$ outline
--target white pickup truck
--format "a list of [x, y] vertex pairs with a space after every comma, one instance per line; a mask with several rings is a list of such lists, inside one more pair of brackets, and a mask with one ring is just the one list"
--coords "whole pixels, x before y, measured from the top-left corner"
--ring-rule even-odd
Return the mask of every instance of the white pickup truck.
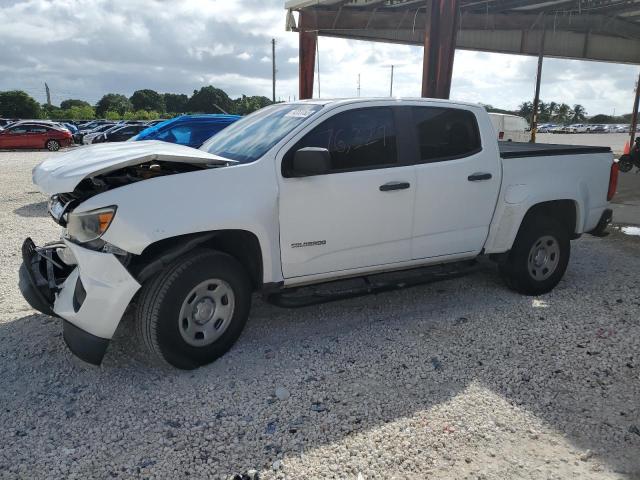
[[360, 293], [415, 284], [415, 280], [377, 283], [378, 274], [400, 276], [470, 261], [483, 254], [497, 261], [509, 288], [532, 295], [548, 292], [561, 280], [569, 261], [570, 241], [587, 232], [602, 233], [612, 217], [608, 204], [616, 189], [617, 171], [610, 148], [497, 142], [490, 119], [482, 106], [430, 99], [349, 99], [276, 104], [241, 119], [197, 149], [155, 141], [95, 145], [58, 154], [34, 168], [33, 182], [50, 197], [49, 213], [64, 229], [61, 240], [38, 248], [28, 238], [24, 243], [19, 285], [26, 299], [36, 310], [63, 318], [64, 339], [75, 355], [98, 365], [126, 309], [132, 307], [141, 343], [162, 361], [186, 370], [207, 364], [225, 353], [239, 337], [249, 314], [253, 291], [283, 305], [304, 305], [327, 296], [295, 297], [296, 290], [327, 288], [326, 282], [358, 278], [368, 280]]

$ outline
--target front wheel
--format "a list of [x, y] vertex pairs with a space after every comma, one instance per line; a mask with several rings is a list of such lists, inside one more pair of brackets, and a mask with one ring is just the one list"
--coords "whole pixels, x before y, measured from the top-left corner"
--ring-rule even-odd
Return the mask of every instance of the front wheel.
[[45, 147], [50, 151], [58, 151], [60, 148], [60, 144], [57, 140], [51, 139], [46, 142]]
[[508, 256], [506, 263], [500, 266], [500, 271], [508, 286], [515, 291], [528, 295], [537, 295], [549, 292], [557, 285], [562, 278], [566, 270], [570, 255], [570, 244], [569, 233], [566, 227], [553, 218], [542, 215], [533, 215], [525, 220], [517, 236], [512, 249]]
[[232, 257], [221, 252], [198, 250], [189, 253], [179, 258], [143, 286], [136, 313], [136, 326], [139, 338], [146, 348], [155, 358], [181, 369], [192, 369], [210, 363], [228, 351], [238, 338], [248, 318], [251, 300], [251, 283], [242, 265]]

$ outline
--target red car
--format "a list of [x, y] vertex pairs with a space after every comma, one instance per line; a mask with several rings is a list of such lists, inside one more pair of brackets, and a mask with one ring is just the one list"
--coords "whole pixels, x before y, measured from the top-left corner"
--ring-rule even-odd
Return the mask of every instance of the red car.
[[68, 130], [53, 124], [48, 124], [32, 122], [19, 122], [21, 123], [12, 124], [3, 130], [0, 130], [0, 149], [12, 149], [23, 148], [40, 149], [45, 148], [51, 151], [57, 151], [62, 147], [69, 146], [72, 142], [72, 134]]

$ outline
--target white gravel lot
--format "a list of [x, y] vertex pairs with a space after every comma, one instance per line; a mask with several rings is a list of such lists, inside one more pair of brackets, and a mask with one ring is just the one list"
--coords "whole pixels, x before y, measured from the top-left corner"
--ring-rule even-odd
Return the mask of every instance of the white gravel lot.
[[49, 154], [37, 152], [0, 152], [0, 478], [227, 478], [255, 470], [260, 478], [413, 479], [639, 479], [640, 471], [640, 239], [616, 233], [602, 240], [587, 236], [573, 243], [572, 259], [565, 279], [553, 293], [535, 299], [507, 291], [492, 265], [467, 277], [395, 292], [296, 310], [279, 309], [256, 298], [248, 325], [236, 346], [218, 362], [193, 372], [152, 368], [133, 338], [130, 317], [123, 322], [100, 368], [89, 367], [74, 359], [63, 344], [60, 322], [31, 310], [16, 289], [21, 241], [28, 235], [39, 243], [56, 238], [60, 232], [45, 212], [45, 198], [30, 183], [30, 168]]

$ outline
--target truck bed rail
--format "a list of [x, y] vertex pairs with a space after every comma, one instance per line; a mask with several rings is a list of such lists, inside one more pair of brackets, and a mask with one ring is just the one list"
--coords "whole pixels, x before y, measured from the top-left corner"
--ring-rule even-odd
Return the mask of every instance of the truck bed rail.
[[498, 142], [499, 145], [500, 155], [503, 159], [542, 156], [570, 155], [583, 154], [611, 153], [610, 147], [596, 146], [565, 145], [559, 144], [548, 144], [521, 142]]

